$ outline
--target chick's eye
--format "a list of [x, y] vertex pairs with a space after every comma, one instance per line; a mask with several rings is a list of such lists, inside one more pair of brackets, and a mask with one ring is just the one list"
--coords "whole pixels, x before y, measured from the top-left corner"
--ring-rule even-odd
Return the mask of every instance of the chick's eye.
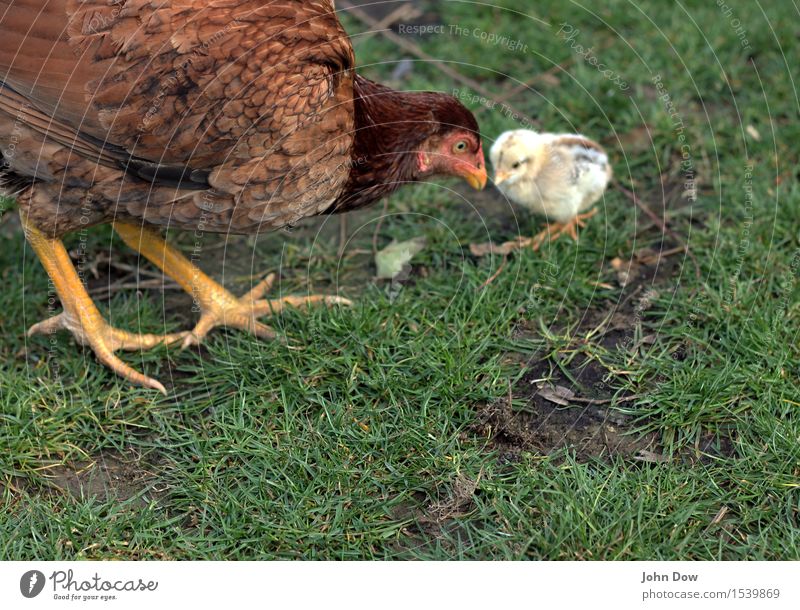
[[521, 162], [515, 162], [512, 166], [513, 169], [517, 169], [521, 166]]
[[462, 140], [456, 143], [453, 148], [454, 152], [461, 153], [466, 152], [466, 151], [468, 147], [466, 142]]

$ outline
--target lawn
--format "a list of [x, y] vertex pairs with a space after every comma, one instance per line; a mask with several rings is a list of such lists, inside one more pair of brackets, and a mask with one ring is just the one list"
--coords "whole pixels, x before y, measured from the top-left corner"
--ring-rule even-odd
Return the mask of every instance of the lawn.
[[[354, 299], [354, 307], [289, 312], [269, 321], [287, 341], [264, 342], [239, 332], [217, 331], [199, 351], [166, 350], [125, 356], [128, 362], [168, 385], [168, 397], [121, 382], [67, 335], [26, 340], [25, 329], [59, 308], [52, 304], [46, 275], [22, 236], [12, 201], [2, 203], [0, 266], [0, 559], [800, 559], [800, 109], [795, 82], [800, 51], [797, 6], [775, 0], [750, 3], [613, 1], [594, 9], [555, 0], [533, 3], [498, 0], [491, 5], [471, 2], [417, 2], [423, 13], [396, 24], [443, 25], [432, 34], [398, 34], [467, 79], [468, 85], [370, 29], [353, 15], [342, 15], [364, 74], [402, 88], [456, 91], [477, 114], [487, 148], [503, 130], [529, 125], [550, 131], [579, 131], [604, 143], [613, 161], [616, 181], [579, 237], [507, 257], [474, 257], [468, 245], [532, 235], [543, 223], [512, 206], [492, 187], [479, 195], [449, 181], [407, 187], [391, 198], [382, 224], [380, 206], [349, 217], [343, 242], [338, 218], [309, 221], [292, 232], [252, 237], [204, 236], [199, 264], [240, 294], [266, 271], [281, 272], [280, 293], [336, 292]], [[69, 240], [103, 312], [117, 326], [154, 332], [187, 328], [194, 319], [190, 298], [161, 281], [103, 226]], [[407, 275], [391, 283], [374, 279], [373, 235], [379, 247], [419, 236], [428, 241]], [[189, 253], [199, 246], [189, 232], [170, 236]], [[661, 220], [657, 223], [625, 194], [627, 188]]]

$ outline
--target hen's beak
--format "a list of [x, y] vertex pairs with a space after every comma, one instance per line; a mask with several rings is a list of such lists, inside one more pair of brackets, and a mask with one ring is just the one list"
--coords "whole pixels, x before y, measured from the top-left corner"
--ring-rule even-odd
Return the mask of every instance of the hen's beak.
[[488, 176], [484, 162], [479, 162], [477, 166], [470, 163], [463, 163], [457, 166], [456, 170], [456, 174], [463, 179], [474, 189], [479, 191], [484, 189], [488, 180]]

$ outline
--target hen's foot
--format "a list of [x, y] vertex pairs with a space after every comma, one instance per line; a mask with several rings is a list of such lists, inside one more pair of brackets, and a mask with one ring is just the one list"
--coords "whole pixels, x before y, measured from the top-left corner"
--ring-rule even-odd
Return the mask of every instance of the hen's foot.
[[200, 302], [202, 313], [200, 320], [195, 327], [186, 337], [183, 343], [184, 348], [201, 343], [211, 330], [220, 326], [244, 330], [261, 338], [272, 339], [276, 336], [272, 328], [258, 321], [261, 316], [278, 314], [286, 307], [295, 307], [308, 306], [317, 304], [334, 305], [338, 304], [351, 305], [351, 301], [342, 297], [315, 295], [302, 297], [290, 296], [277, 299], [263, 299], [264, 295], [271, 289], [277, 276], [273, 272], [243, 297], [238, 298], [211, 280], [202, 290], [195, 290], [196, 297]]
[[542, 231], [532, 238], [531, 246], [534, 251], [538, 251], [545, 241], [553, 242], [559, 237], [564, 234], [569, 235], [574, 241], [578, 241], [578, 236], [577, 229], [586, 227], [586, 221], [592, 217], [597, 213], [597, 209], [595, 208], [584, 214], [578, 214], [566, 223], [551, 223]]
[[178, 342], [185, 337], [186, 333], [163, 335], [138, 335], [114, 328], [107, 324], [87, 293], [61, 241], [46, 236], [29, 222], [25, 213], [21, 212], [22, 224], [28, 241], [36, 253], [51, 279], [64, 309], [64, 313], [32, 326], [28, 332], [29, 336], [66, 330], [72, 333], [79, 342], [91, 348], [99, 360], [120, 376], [136, 384], [166, 393], [164, 386], [157, 381], [139, 373], [125, 363], [113, 353], [118, 350], [140, 350], [153, 348], [158, 345]]
[[95, 311], [64, 312], [34, 325], [28, 330], [27, 336], [51, 334], [62, 330], [69, 331], [80, 344], [91, 348], [99, 360], [120, 376], [138, 385], [157, 390], [166, 395], [166, 390], [161, 383], [138, 372], [129, 366], [113, 353], [117, 351], [139, 351], [148, 350], [161, 345], [169, 345], [182, 340], [189, 334], [185, 332], [161, 335], [131, 333], [111, 326]]
[[184, 338], [183, 347], [200, 344], [213, 328], [221, 326], [242, 329], [264, 338], [275, 338], [275, 333], [270, 327], [258, 321], [261, 316], [278, 313], [287, 306], [296, 307], [313, 304], [352, 304], [349, 300], [339, 297], [322, 296], [288, 297], [268, 301], [262, 298], [274, 283], [275, 275], [271, 275], [257, 285], [244, 297], [238, 298], [207, 275], [175, 248], [170, 245], [157, 233], [143, 226], [122, 222], [115, 222], [114, 227], [126, 244], [139, 252], [177, 282], [191, 296], [201, 312], [201, 318], [193, 330]]

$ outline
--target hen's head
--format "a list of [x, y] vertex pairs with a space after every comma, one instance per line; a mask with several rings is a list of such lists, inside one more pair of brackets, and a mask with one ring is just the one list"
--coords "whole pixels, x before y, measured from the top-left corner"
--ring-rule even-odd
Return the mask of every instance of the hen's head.
[[463, 178], [476, 189], [482, 189], [488, 180], [477, 120], [472, 113], [452, 96], [435, 92], [402, 92], [391, 89], [357, 75], [355, 82], [356, 156], [369, 160], [354, 171], [355, 188], [372, 187], [377, 180], [382, 182], [381, 188], [370, 190], [372, 194], [385, 194], [405, 182], [420, 180], [439, 175], [450, 175]]
[[480, 190], [485, 187], [487, 179], [486, 166], [477, 122], [472, 113], [453, 97], [442, 94], [430, 94], [430, 118], [427, 133], [422, 130], [423, 140], [416, 145], [416, 167], [418, 178], [425, 178], [436, 175], [450, 175], [463, 178], [475, 189]]

